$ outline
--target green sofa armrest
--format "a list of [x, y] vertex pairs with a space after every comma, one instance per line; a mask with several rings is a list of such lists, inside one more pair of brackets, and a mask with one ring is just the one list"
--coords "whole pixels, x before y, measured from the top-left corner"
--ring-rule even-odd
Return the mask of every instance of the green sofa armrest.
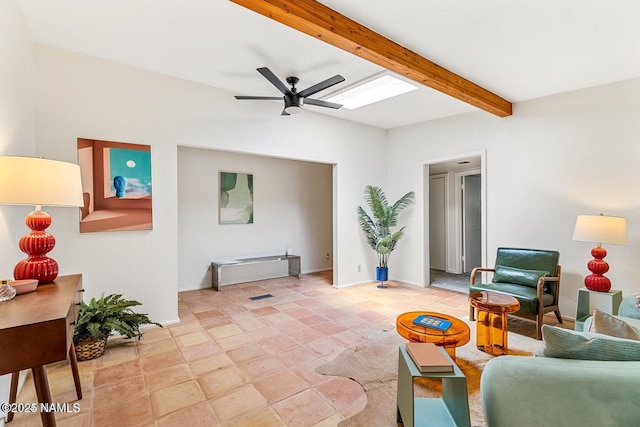
[[618, 315], [633, 318], [640, 319], [640, 309], [636, 305], [636, 296], [634, 295], [624, 297], [618, 309]]
[[481, 391], [483, 411], [488, 427], [511, 427], [556, 426], [571, 427], [594, 426], [605, 427], [636, 426], [640, 419], [640, 397], [637, 390], [640, 379], [640, 362], [593, 361], [519, 356], [502, 356], [489, 360], [481, 376]]

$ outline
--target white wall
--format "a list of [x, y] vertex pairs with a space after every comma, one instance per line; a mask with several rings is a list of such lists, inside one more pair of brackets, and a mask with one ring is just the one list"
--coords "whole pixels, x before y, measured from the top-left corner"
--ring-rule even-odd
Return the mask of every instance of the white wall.
[[55, 251], [63, 273], [82, 272], [88, 297], [102, 293], [118, 292], [144, 303], [142, 310], [159, 322], [177, 320], [177, 293], [179, 289], [193, 287], [192, 279], [182, 285], [178, 272], [179, 254], [178, 230], [184, 227], [178, 212], [178, 146], [186, 146], [216, 149], [326, 163], [336, 164], [334, 204], [338, 213], [333, 225], [335, 234], [333, 255], [337, 260], [333, 281], [338, 286], [372, 279], [373, 271], [365, 268], [358, 274], [356, 266], [368, 262], [375, 266], [374, 254], [364, 245], [354, 209], [362, 201], [362, 190], [366, 184], [383, 185], [386, 178], [386, 135], [384, 131], [331, 118], [306, 111], [303, 115], [280, 117], [280, 105], [268, 102], [237, 102], [229, 92], [41, 45], [37, 51], [37, 80], [38, 154], [70, 161], [76, 161], [76, 141], [77, 137], [151, 145], [153, 192], [153, 231], [78, 233], [78, 213], [63, 208], [53, 214], [58, 244]]
[[[486, 148], [487, 164], [487, 259], [493, 265], [497, 246], [508, 246], [560, 250], [563, 270], [561, 289], [561, 312], [568, 317], [574, 317], [577, 289], [582, 287], [592, 244], [571, 241], [577, 214], [606, 214], [627, 217], [629, 245], [625, 246], [605, 245], [611, 270], [607, 274], [616, 289], [621, 289], [626, 296], [640, 291], [637, 269], [640, 245], [640, 79], [627, 81], [533, 100], [515, 105], [513, 117], [501, 119], [479, 112], [389, 131], [389, 187], [395, 189], [422, 189], [423, 165], [435, 159]], [[424, 284], [423, 261], [429, 255], [424, 252], [424, 231], [422, 213], [426, 195], [418, 193], [418, 206], [407, 219], [409, 237], [399, 248], [396, 260], [402, 256], [401, 275], [405, 280]]]
[[[35, 154], [36, 131], [34, 73], [34, 45], [25, 22], [14, 1], [0, 2], [0, 63], [2, 68], [0, 75], [0, 155], [31, 156]], [[12, 278], [13, 268], [17, 261], [25, 257], [18, 247], [19, 238], [28, 232], [28, 228], [24, 225], [24, 216], [34, 209], [33, 207], [0, 205], [0, 277], [5, 278]]]
[[[35, 152], [36, 129], [35, 124], [34, 56], [34, 46], [26, 24], [14, 0], [0, 1], [0, 64], [2, 68], [0, 75], [0, 155], [13, 155], [32, 156]], [[16, 262], [26, 256], [17, 248], [20, 237], [28, 232], [24, 222], [24, 217], [34, 207], [0, 205], [0, 277], [13, 279], [13, 268]], [[10, 375], [5, 375], [0, 378], [0, 402], [8, 402], [10, 380]], [[0, 411], [0, 425], [4, 423], [5, 412]]]
[[[178, 252], [179, 290], [185, 290], [211, 287], [211, 273], [208, 269], [212, 258], [237, 257], [284, 254], [287, 249], [293, 254], [301, 255], [301, 272], [306, 273], [331, 269], [333, 260], [332, 201], [332, 165], [221, 151], [186, 147], [178, 147], [178, 215], [179, 219]], [[219, 176], [219, 171], [234, 171], [254, 174], [254, 224], [218, 224]], [[257, 269], [236, 267], [224, 269], [223, 284], [231, 283], [231, 276], [240, 275], [234, 281], [246, 278], [243, 274], [258, 273], [262, 275], [272, 272], [287, 275], [287, 263], [282, 261], [281, 266], [266, 264]], [[238, 273], [233, 270], [252, 270]]]

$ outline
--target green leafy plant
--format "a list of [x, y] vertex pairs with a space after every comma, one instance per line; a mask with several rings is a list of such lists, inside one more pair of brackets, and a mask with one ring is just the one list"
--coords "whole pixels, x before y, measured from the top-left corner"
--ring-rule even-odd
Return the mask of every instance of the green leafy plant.
[[151, 321], [147, 314], [136, 313], [131, 307], [139, 306], [141, 303], [137, 301], [123, 299], [121, 294], [113, 294], [105, 296], [103, 294], [100, 299], [92, 298], [87, 305], [83, 300], [80, 305], [79, 314], [74, 333], [74, 341], [82, 337], [90, 336], [98, 340], [104, 340], [114, 332], [118, 333], [129, 338], [137, 337], [139, 339], [143, 336], [138, 327], [147, 324], [153, 324], [162, 327], [159, 323]]
[[397, 226], [397, 220], [400, 212], [414, 201], [415, 194], [413, 191], [406, 194], [392, 205], [390, 205], [383, 190], [375, 186], [366, 186], [364, 192], [364, 197], [365, 201], [371, 210], [373, 218], [359, 205], [357, 211], [359, 222], [370, 246], [378, 254], [378, 263], [379, 267], [387, 268], [390, 254], [395, 248], [397, 243], [404, 233], [405, 226], [393, 232], [391, 228]]

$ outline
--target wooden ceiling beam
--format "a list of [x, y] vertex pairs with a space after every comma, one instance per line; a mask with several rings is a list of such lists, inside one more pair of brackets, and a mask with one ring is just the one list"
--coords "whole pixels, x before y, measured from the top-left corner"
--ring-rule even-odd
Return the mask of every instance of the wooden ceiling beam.
[[512, 103], [472, 82], [442, 67], [427, 59], [314, 0], [229, 0], [235, 3], [268, 17], [276, 21], [307, 34], [413, 80], [500, 117], [510, 116], [512, 112]]

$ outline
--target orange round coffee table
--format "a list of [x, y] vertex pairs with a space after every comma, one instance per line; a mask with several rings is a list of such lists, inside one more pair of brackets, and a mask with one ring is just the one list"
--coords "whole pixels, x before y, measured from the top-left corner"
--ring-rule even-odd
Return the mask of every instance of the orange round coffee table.
[[[470, 328], [465, 322], [455, 317], [440, 313], [423, 311], [414, 311], [401, 314], [397, 317], [396, 324], [397, 332], [402, 336], [410, 341], [417, 342], [428, 342], [444, 348], [452, 358], [455, 358], [455, 348], [470, 342]], [[447, 320], [452, 322], [451, 328], [444, 332], [430, 328], [414, 324], [412, 320], [421, 315], [426, 315]]]

